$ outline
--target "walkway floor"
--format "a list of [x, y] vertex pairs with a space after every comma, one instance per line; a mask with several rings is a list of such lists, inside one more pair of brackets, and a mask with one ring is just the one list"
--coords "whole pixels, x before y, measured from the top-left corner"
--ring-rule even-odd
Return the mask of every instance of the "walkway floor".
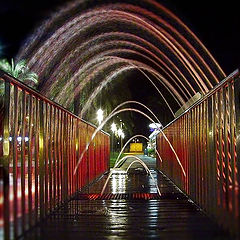
[[[230, 240], [209, 218], [178, 190], [170, 180], [162, 174], [155, 171], [155, 161], [151, 158], [140, 156], [149, 167], [163, 195], [160, 199], [150, 200], [145, 200], [140, 196], [157, 196], [157, 192], [154, 181], [146, 173], [143, 169], [140, 164], [133, 165], [128, 174], [113, 174], [106, 189], [105, 196], [116, 196], [117, 200], [108, 200], [104, 199], [92, 200], [87, 199], [86, 196], [99, 196], [99, 194], [91, 195], [87, 195], [87, 193], [100, 193], [107, 176], [105, 175], [94, 184], [84, 191], [85, 195], [81, 193], [45, 221], [31, 231], [22, 239], [26, 240], [33, 239], [49, 240], [102, 239], [116, 240], [139, 239], [188, 240], [193, 239]], [[126, 169], [131, 160], [128, 160], [121, 168]], [[138, 193], [147, 193], [141, 195]], [[112, 195], [107, 193], [113, 193]]]

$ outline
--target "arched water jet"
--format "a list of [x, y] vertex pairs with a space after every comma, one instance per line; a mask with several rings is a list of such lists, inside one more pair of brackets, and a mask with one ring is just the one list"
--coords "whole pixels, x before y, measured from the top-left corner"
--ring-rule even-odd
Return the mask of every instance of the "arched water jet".
[[[126, 171], [127, 174], [130, 168], [131, 168], [133, 164], [138, 163], [140, 162], [137, 160], [135, 160], [131, 162], [128, 167]], [[144, 168], [147, 174], [149, 173], [145, 168], [144, 166]], [[143, 165], [142, 164], [142, 166], [143, 166]]]
[[[141, 68], [139, 68], [134, 64], [131, 62], [128, 63], [133, 66], [134, 67], [135, 67], [149, 80], [158, 92], [163, 99], [166, 104], [168, 107], [174, 118], [175, 118], [175, 115], [173, 111], [165, 97], [164, 97], [162, 93], [157, 87], [154, 83], [145, 72], [143, 72]], [[116, 57], [114, 56], [113, 58], [121, 59], [122, 58]]]
[[[157, 189], [157, 193], [158, 191], [159, 196], [161, 196], [161, 193], [159, 189], [158, 185], [152, 175], [149, 169], [145, 163], [139, 158], [138, 157], [133, 155], [133, 157], [131, 154], [130, 156], [126, 156], [124, 157], [119, 161], [117, 166], [128, 158], [135, 158], [145, 169], [150, 175], [155, 184], [155, 185]], [[101, 196], [103, 194], [108, 183], [111, 176], [112, 176], [113, 172], [113, 170], [110, 170], [110, 172], [108, 176], [107, 180], [106, 180], [101, 192]]]
[[[196, 51], [194, 51], [195, 41], [201, 46], [200, 51], [202, 55], [201, 47], [207, 55], [210, 55], [206, 48], [202, 44], [190, 30], [173, 14], [167, 9], [153, 1], [144, 1], [143, 5], [139, 3], [137, 6], [133, 4], [119, 3], [102, 5], [93, 9], [84, 10], [84, 14], [78, 12], [78, 13], [71, 17], [71, 22], [65, 21], [65, 15], [58, 15], [58, 20], [62, 17], [60, 27], [61, 25], [61, 30], [55, 32], [51, 29], [50, 25], [54, 26], [53, 22], [55, 21], [54, 17], [45, 25], [47, 29], [51, 30], [45, 35], [46, 42], [42, 44], [38, 43], [43, 47], [37, 56], [35, 51], [36, 62], [46, 55], [47, 62], [43, 59], [42, 59], [44, 64], [49, 62], [48, 56], [53, 45], [56, 44], [56, 47], [52, 53], [58, 53], [64, 44], [72, 44], [69, 50], [76, 46], [72, 36], [74, 32], [76, 38], [81, 38], [73, 30], [81, 27], [77, 24], [83, 24], [83, 19], [85, 26], [88, 22], [90, 27], [92, 26], [91, 19], [96, 16], [96, 22], [97, 20], [97, 16], [104, 19], [104, 16], [113, 14], [111, 19], [109, 16], [109, 21], [115, 20], [121, 22], [121, 18], [126, 18], [127, 22], [130, 18], [135, 20], [147, 31], [153, 32], [152, 29], [153, 28], [161, 32], [184, 56], [189, 52], [191, 53], [188, 58], [194, 68], [194, 64], [190, 57], [194, 60], [195, 58], [200, 62], [199, 66], [195, 66], [198, 73], [203, 67], [204, 71], [202, 75], [205, 75], [205, 67], [209, 75], [215, 79], [214, 83], [219, 81], [218, 80], [214, 73], [203, 58], [206, 56], [202, 56]], [[210, 56], [211, 60], [209, 66], [214, 65], [213, 68], [217, 65], [218, 70], [224, 74], [214, 59]], [[45, 66], [41, 63], [38, 69], [42, 69]], [[160, 13], [150, 10], [154, 7]], [[81, 1], [81, 4], [79, 1], [79, 6], [84, 3], [88, 1]], [[74, 8], [69, 7], [69, 12], [71, 12]], [[27, 52], [34, 53], [33, 49]], [[51, 42], [48, 34], [52, 37]], [[179, 48], [183, 45], [185, 49]], [[177, 58], [182, 58], [181, 56], [177, 56]], [[81, 10], [85, 8], [77, 8]], [[40, 34], [44, 34], [42, 30]], [[148, 7], [145, 8], [145, 3]], [[149, 23], [152, 27], [150, 29]], [[120, 13], [115, 15], [114, 13]], [[81, 15], [80, 19], [78, 15]], [[116, 15], [119, 15], [119, 19]], [[173, 47], [172, 51], [175, 51]], [[60, 61], [56, 61], [57, 64]], [[213, 64], [210, 64], [212, 60]], [[133, 32], [137, 35], [138, 33]]]
[[[131, 66], [127, 67], [123, 67], [120, 69], [126, 70], [134, 68], [136, 68], [140, 71], [142, 69], [144, 69], [155, 75], [159, 79], [161, 79], [161, 82], [166, 88], [176, 101], [179, 105], [179, 100], [181, 103], [181, 107], [185, 102], [178, 91], [162, 76], [160, 74], [150, 67], [140, 62], [135, 61], [121, 58], [112, 56], [108, 56], [101, 59], [104, 60], [102, 61], [109, 59], [111, 60], [111, 65], [121, 63], [126, 63], [130, 65], [132, 64], [132, 68]], [[108, 63], [104, 64], [105, 63], [101, 63], [100, 66], [93, 71], [85, 78], [83, 80], [75, 89], [76, 92], [80, 92], [87, 83], [91, 80], [92, 76], [99, 73], [99, 71], [103, 71], [103, 69], [109, 65]], [[56, 98], [57, 102], [59, 97], [60, 99], [62, 96], [66, 96], [66, 90], [72, 83], [72, 81], [76, 78], [72, 76], [71, 81], [69, 81], [62, 89], [62, 93]], [[150, 81], [162, 97], [164, 98], [159, 90], [149, 77], [147, 79]], [[65, 101], [67, 106], [73, 99], [73, 95], [72, 95]], [[86, 74], [85, 69], [81, 69], [81, 70], [77, 75], [82, 72], [82, 73]], [[111, 77], [105, 81], [104, 85], [111, 81]], [[114, 76], [118, 73], [119, 74], [117, 70], [113, 72]], [[145, 76], [147, 75], [144, 72]], [[99, 59], [96, 60], [99, 61]], [[167, 102], [166, 99], [165, 102]]]
[[[126, 15], [127, 13], [126, 20], [128, 15], [129, 18], [129, 16], [133, 17], [137, 18], [138, 21], [144, 21], [142, 19], [138, 19], [135, 15], [133, 16], [131, 15], [133, 14], [122, 12], [124, 13], [121, 13]], [[150, 25], [149, 27], [147, 24], [149, 24], [145, 22], [141, 22], [142, 24], [143, 25], [147, 25], [147, 26], [148, 27], [152, 30]], [[104, 13], [104, 10], [102, 10], [98, 12]], [[108, 13], [110, 11], [112, 11], [108, 9]], [[175, 48], [172, 49], [177, 50]], [[194, 71], [193, 68], [192, 70]], [[97, 14], [96, 12], [95, 14]], [[94, 16], [93, 14], [92, 16]]]
[[[143, 135], [135, 135], [129, 139], [124, 145], [121, 150], [115, 162], [114, 167], [115, 167], [121, 155], [128, 144], [128, 142], [129, 144], [131, 140], [137, 137], [140, 137], [145, 138], [148, 142], [149, 140], [150, 139]], [[162, 162], [162, 159], [157, 149], [155, 147], [155, 150], [161, 162]]]
[[[179, 90], [186, 98], [185, 91], [189, 96], [193, 96], [189, 93], [188, 89], [182, 82], [173, 72], [165, 63], [167, 56], [164, 57], [165, 61], [163, 61], [153, 53], [147, 49], [135, 44], [136, 43], [126, 42], [126, 44], [131, 45], [138, 48], [143, 49], [146, 53], [145, 55], [142, 54], [136, 51], [134, 51], [135, 56], [136, 55], [140, 55], [149, 61], [153, 61], [153, 58], [157, 60], [158, 61], [153, 63], [160, 69], [166, 73], [166, 74], [169, 78]], [[91, 57], [85, 65], [81, 65], [80, 70], [80, 72], [76, 72], [72, 78], [68, 81], [68, 84], [75, 81], [78, 77], [80, 73], [81, 72], [85, 72], [86, 70], [86, 66], [90, 64], [95, 61], [99, 61], [99, 59], [103, 59], [110, 55], [108, 54], [113, 55], [119, 52], [120, 51], [119, 49], [115, 47], [116, 48], [110, 50], [106, 50], [105, 49], [104, 46], [109, 46], [110, 42], [104, 43], [106, 42], [98, 44], [98, 45], [91, 48], [91, 52], [95, 51], [92, 49], [98, 48], [102, 49], [102, 48], [105, 50], [99, 53], [94, 54], [94, 59], [90, 61]], [[50, 76], [48, 77], [51, 79], [55, 79], [57, 75], [59, 78], [63, 77], [62, 76], [61, 72], [59, 75], [60, 70], [59, 71], [58, 68], [55, 69], [56, 75]], [[184, 81], [194, 94], [196, 93], [189, 83], [186, 80], [183, 75], [181, 75]], [[158, 62], [159, 62], [175, 76], [176, 80], [170, 76], [167, 72]], [[131, 52], [133, 50], [125, 49], [121, 49], [121, 51]], [[114, 46], [118, 46], [117, 43], [122, 43], [124, 41], [115, 41], [116, 43]], [[147, 58], [147, 52], [148, 53], [152, 56], [151, 58]], [[48, 83], [47, 87], [49, 90], [49, 80]], [[173, 69], [174, 64], [172, 63], [171, 64]], [[85, 54], [81, 52], [81, 56]], [[55, 83], [50, 87], [54, 87]], [[169, 59], [168, 58], [167, 62], [171, 60]], [[88, 55], [89, 57], [89, 53], [85, 53]], [[65, 66], [66, 71], [68, 70]], [[75, 60], [78, 61], [78, 58]], [[82, 49], [82, 45], [80, 48]], [[66, 64], [63, 63], [62, 65]], [[181, 73], [180, 71], [177, 72]], [[81, 61], [80, 58], [79, 61]], [[112, 41], [111, 42], [113, 45]], [[88, 51], [90, 50], [85, 50]], [[176, 66], [175, 67], [177, 70]]]
[[141, 137], [146, 139], [148, 142], [149, 140], [146, 136], [138, 134], [139, 135], [135, 135], [130, 138], [124, 145], [121, 150], [120, 153], [119, 153], [114, 165], [115, 168], [116, 166], [118, 161], [121, 155], [128, 144], [128, 142], [129, 144], [131, 140], [137, 137]]
[[163, 162], [163, 161], [157, 149], [156, 148], [155, 146], [155, 152], [156, 152], [158, 156], [160, 161]]
[[[174, 81], [170, 75], [168, 74], [166, 70], [167, 70], [172, 74], [182, 87], [179, 89], [184, 89], [187, 94], [187, 89], [182, 82], [183, 79], [184, 81], [191, 90], [195, 95], [196, 92], [189, 83], [185, 77], [178, 68], [166, 55], [153, 45], [152, 44], [137, 36], [135, 36], [131, 34], [123, 33], [113, 32], [111, 33], [107, 33], [107, 35], [109, 34], [113, 35], [113, 36], [118, 33], [119, 37], [125, 36], [137, 39], [137, 41], [144, 42], [144, 45], [149, 46], [150, 49], [154, 49], [152, 51], [148, 50], [144, 47], [140, 47], [143, 48], [145, 52], [151, 53], [152, 57], [153, 58], [157, 60], [160, 64], [164, 66], [164, 68], [160, 66], [158, 66], [162, 71], [166, 73], [169, 78]], [[104, 49], [100, 54], [96, 54], [94, 55], [94, 59], [102, 58], [102, 57], [107, 55], [117, 53], [115, 52], [119, 50], [115, 46], [113, 50], [109, 51]], [[83, 53], [82, 52], [84, 48], [82, 45], [77, 48], [77, 52], [81, 51], [81, 55], [80, 53], [76, 56], [76, 60], [78, 63], [82, 59], [78, 59], [78, 55], [82, 57]], [[49, 79], [55, 79], [57, 75], [58, 76], [60, 77], [61, 73], [59, 76], [60, 68], [59, 70], [57, 66], [55, 70], [56, 75], [50, 76], [49, 75]], [[100, 37], [106, 35], [104, 34], [101, 35], [96, 37], [90, 40], [87, 43], [83, 43], [83, 45], [88, 43], [90, 41], [94, 42], [95, 41], [99, 40]], [[65, 67], [67, 63], [66, 60], [69, 58], [65, 56], [64, 61], [61, 65], [63, 65], [65, 70], [67, 70], [64, 72], [68, 72], [68, 69]], [[103, 49], [104, 47], [105, 40], [104, 43], [101, 43], [96, 46]], [[157, 56], [156, 56], [154, 52], [158, 53], [165, 59], [163, 60]], [[125, 43], [128, 45], [133, 45], [133, 43], [129, 41]], [[176, 74], [180, 75], [182, 79], [178, 79], [178, 76]], [[87, 50], [85, 48], [85, 52], [86, 51], [90, 51], [88, 46]], [[89, 43], [91, 48], [91, 52], [92, 50], [92, 44]], [[138, 44], [134, 43], [135, 46], [141, 46]], [[81, 69], [85, 67], [81, 66]], [[171, 70], [175, 68], [175, 71]], [[169, 63], [170, 67], [169, 65], [165, 63]], [[48, 86], [49, 88], [49, 83]]]
[[[100, 131], [105, 124], [113, 117], [118, 114], [122, 112], [129, 111], [137, 112], [143, 115], [147, 118], [153, 123], [155, 123], [152, 118], [151, 118], [146, 114], [139, 110], [131, 108], [127, 108], [123, 109], [120, 110], [116, 111], [115, 112], [115, 108], [109, 115], [98, 127], [94, 132], [89, 142], [86, 146], [82, 153], [81, 154], [79, 159], [74, 170], [74, 175], [75, 175], [77, 170], [86, 151], [88, 150], [89, 146], [95, 137], [98, 131]], [[161, 129], [159, 129], [163, 135], [163, 136], [169, 145], [171, 149], [176, 157], [178, 164], [179, 164], [184, 175], [186, 178], [186, 173], [172, 145], [164, 133]]]
[[[209, 52], [201, 42], [182, 21], [171, 12], [163, 6], [158, 3], [154, 1], [145, 1], [143, 0], [137, 5], [123, 3], [122, 5], [118, 3], [104, 6], [106, 8], [114, 9], [118, 9], [124, 11], [130, 11], [138, 14], [142, 17], [143, 16], [150, 20], [154, 20], [155, 24], [159, 25], [163, 24], [165, 28], [168, 27], [168, 31], [175, 34], [180, 38], [183, 35], [179, 33], [182, 32], [186, 34], [188, 38], [193, 39], [194, 43], [196, 42], [200, 47], [200, 52], [202, 48], [204, 53], [216, 64], [219, 69], [221, 69], [216, 62]], [[63, 23], [66, 18], [65, 16], [70, 16], [72, 12], [75, 12], [75, 9], [82, 9], [86, 6], [88, 1], [79, 1], [72, 3], [71, 1], [62, 8], [60, 8], [58, 12], [50, 19], [43, 25], [41, 30], [37, 32], [35, 39], [41, 39], [41, 35], [44, 40], [44, 33], [50, 29], [50, 36], [53, 35], [50, 28], [51, 26], [55, 26], [55, 22], [60, 20], [60, 18]], [[33, 52], [33, 50], [28, 48], [33, 45], [33, 41], [29, 41], [23, 48], [22, 55], [28, 51]], [[74, 20], [77, 14], [76, 13], [73, 17]], [[203, 65], [206, 65], [204, 61], [202, 61]], [[165, 22], [164, 19], [168, 19], [169, 20]], [[153, 9], [150, 11], [146, 9], [148, 9]], [[170, 29], [168, 25], [172, 27]], [[147, 3], [147, 8], [145, 6]]]
[[[126, 61], [128, 63], [141, 72], [151, 83], [160, 95], [166, 104], [174, 118], [175, 118], [175, 115], [171, 107], [168, 102], [159, 89], [156, 85], [142, 69], [141, 68], [143, 67], [139, 67], [133, 64], [129, 61], [127, 61], [124, 59], [117, 57], [110, 57], [115, 59], [115, 58]], [[82, 110], [80, 116], [83, 116], [85, 112], [88, 108], [90, 105], [92, 101], [97, 95], [104, 87], [108, 82], [112, 80], [112, 78], [111, 76], [108, 78], [103, 82], [103, 81], [101, 82], [99, 87], [97, 88], [96, 89], [88, 99], [88, 100]], [[172, 93], [172, 91], [169, 91], [170, 93], [179, 105], [180, 107], [182, 106], [178, 101], [178, 100]], [[156, 78], [159, 79], [159, 76], [156, 76], [154, 72], [151, 74], [155, 75]], [[113, 74], [115, 77], [116, 72], [114, 70]], [[71, 99], [67, 100], [70, 101], [71, 101]], [[124, 68], [126, 67], [121, 67]], [[164, 86], [163, 82], [162, 83]], [[109, 56], [108, 58], [110, 58]]]
[[[131, 101], [127, 101], [120, 104], [115, 108], [116, 109], [112, 111], [112, 113], [121, 107], [127, 104], [131, 104], [132, 103], [137, 104], [147, 109], [154, 117], [161, 126], [163, 124], [160, 121], [151, 109], [146, 106], [146, 105], [141, 103], [137, 101], [135, 101], [129, 100]], [[123, 147], [120, 152], [117, 158], [116, 162], [117, 162], [123, 151], [127, 145], [134, 137], [139, 136], [143, 137], [147, 139], [149, 142], [149, 139], [142, 135], [137, 135], [133, 137], [128, 140]], [[155, 150], [158, 155], [161, 162], [162, 162], [162, 159], [159, 153], [155, 147]], [[160, 132], [161, 130], [158, 126], [156, 127], [158, 128]]]

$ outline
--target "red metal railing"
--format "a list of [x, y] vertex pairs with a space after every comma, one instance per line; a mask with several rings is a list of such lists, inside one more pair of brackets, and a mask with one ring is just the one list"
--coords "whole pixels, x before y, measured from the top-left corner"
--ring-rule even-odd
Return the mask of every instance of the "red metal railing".
[[239, 187], [240, 181], [240, 163], [239, 159], [240, 153], [240, 97], [239, 93], [240, 89], [240, 83], [239, 72], [236, 71], [223, 81], [201, 100], [174, 121], [164, 128], [164, 132], [172, 144], [186, 172], [186, 178], [176, 161], [176, 157], [161, 133], [157, 137], [157, 148], [163, 161], [157, 160], [158, 169], [162, 171], [167, 175], [188, 195], [222, 226], [227, 229], [234, 235], [239, 237], [240, 231], [239, 221], [240, 201]]
[[46, 98], [9, 76], [1, 72], [0, 79], [0, 87], [5, 91], [0, 93], [0, 165], [0, 239], [16, 239], [28, 229], [67, 200], [78, 190], [108, 170], [109, 166], [110, 144], [109, 139], [109, 135], [103, 132], [99, 132], [86, 153], [76, 174], [73, 173], [76, 163], [92, 134], [95, 129], [95, 127], [75, 116], [65, 109]]

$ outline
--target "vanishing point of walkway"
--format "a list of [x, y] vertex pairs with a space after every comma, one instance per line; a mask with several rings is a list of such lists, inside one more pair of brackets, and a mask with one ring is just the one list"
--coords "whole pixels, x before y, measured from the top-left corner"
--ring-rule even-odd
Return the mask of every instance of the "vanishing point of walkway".
[[[32, 230], [22, 239], [26, 240], [33, 239], [45, 240], [106, 239], [112, 240], [142, 239], [191, 240], [201, 239], [221, 240], [229, 240], [230, 238], [223, 232], [190, 200], [165, 176], [155, 170], [155, 160], [144, 156], [140, 156], [143, 161], [147, 164], [159, 186], [162, 196], [158, 196], [154, 181], [151, 178], [145, 171], [141, 165], [137, 163], [132, 166], [128, 174], [120, 173], [114, 173], [111, 178], [103, 196], [99, 194], [108, 175], [103, 176], [83, 191], [79, 193], [69, 202]], [[130, 162], [128, 159], [122, 166], [122, 170], [126, 169]]]

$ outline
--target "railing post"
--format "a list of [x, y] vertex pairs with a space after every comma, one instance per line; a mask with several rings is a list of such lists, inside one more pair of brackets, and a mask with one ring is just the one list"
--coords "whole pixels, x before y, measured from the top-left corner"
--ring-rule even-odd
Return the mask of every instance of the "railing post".
[[237, 185], [235, 191], [237, 191], [238, 195], [237, 200], [238, 211], [237, 224], [236, 228], [237, 230], [237, 238], [240, 239], [240, 212], [239, 214], [240, 206], [240, 193], [239, 189], [240, 185], [240, 159], [239, 161], [240, 155], [240, 91], [240, 80], [239, 75], [238, 77], [234, 82], [234, 98], [235, 106], [235, 110], [236, 134], [236, 157], [237, 161], [236, 165], [237, 169], [235, 170], [237, 175]]
[[1, 160], [3, 171], [2, 170], [3, 178], [3, 219], [4, 223], [3, 230], [4, 238], [5, 240], [9, 240], [10, 238], [10, 221], [9, 200], [9, 155], [10, 151], [9, 136], [9, 117], [10, 97], [10, 84], [7, 80], [5, 83], [5, 89], [3, 105], [3, 116], [4, 116], [2, 125], [3, 129], [3, 156]]
[[41, 221], [43, 219], [45, 215], [44, 194], [44, 169], [45, 171], [44, 164], [44, 124], [44, 103], [42, 99], [39, 103], [39, 153], [38, 151], [39, 157], [39, 177], [40, 189], [39, 187], [40, 195], [40, 200], [39, 198], [40, 204], [40, 217]]
[[63, 201], [65, 201], [67, 200], [68, 192], [68, 149], [69, 141], [68, 137], [69, 133], [69, 124], [70, 126], [69, 120], [67, 114], [64, 114], [63, 117], [64, 126], [63, 131], [63, 166]]
[[17, 216], [19, 207], [18, 205], [17, 188], [18, 184], [17, 180], [18, 182], [17, 176], [18, 178], [18, 159], [17, 140], [19, 124], [19, 112], [18, 114], [19, 106], [19, 94], [17, 86], [14, 86], [14, 92], [13, 99], [14, 97], [13, 104], [13, 113], [14, 121], [12, 124], [12, 137], [13, 157], [13, 162], [12, 166], [13, 170], [13, 207], [14, 211], [13, 216], [13, 220], [14, 228], [13, 226], [14, 232], [14, 236], [16, 239], [19, 233], [18, 232], [18, 229], [19, 231]]
[[214, 214], [212, 215], [217, 215], [217, 183], [216, 181], [217, 177], [216, 173], [217, 173], [216, 152], [216, 145], [215, 147], [216, 139], [216, 134], [215, 136], [216, 128], [215, 108], [216, 102], [216, 96], [211, 96], [211, 97], [208, 101], [208, 123], [207, 130], [208, 128], [207, 151], [207, 158], [208, 162], [207, 166], [208, 170], [207, 174], [208, 178], [209, 186], [209, 190], [207, 194], [209, 195], [208, 200], [209, 203], [208, 206]]
[[26, 93], [24, 90], [22, 93], [22, 102], [21, 120], [22, 124], [21, 135], [22, 139], [21, 137], [21, 196], [22, 194], [21, 203], [22, 221], [21, 225], [22, 229], [22, 233], [24, 233], [26, 226], [26, 206], [25, 187], [25, 168], [26, 164], [25, 147], [25, 141], [26, 115]]

